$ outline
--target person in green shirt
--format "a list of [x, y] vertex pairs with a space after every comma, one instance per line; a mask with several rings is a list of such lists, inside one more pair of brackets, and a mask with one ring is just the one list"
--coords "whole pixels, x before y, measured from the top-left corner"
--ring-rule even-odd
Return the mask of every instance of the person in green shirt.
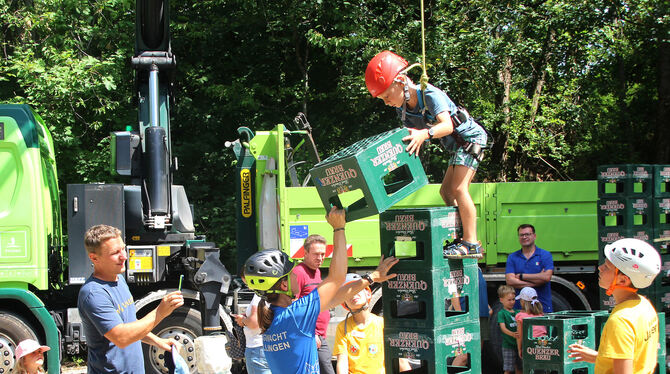
[[515, 289], [507, 285], [501, 285], [498, 289], [499, 300], [503, 307], [498, 313], [497, 321], [503, 334], [502, 348], [503, 360], [503, 369], [506, 374], [510, 374], [514, 373], [521, 374], [521, 364], [519, 355], [517, 349], [517, 326], [515, 316], [519, 311], [513, 308], [515, 303]]

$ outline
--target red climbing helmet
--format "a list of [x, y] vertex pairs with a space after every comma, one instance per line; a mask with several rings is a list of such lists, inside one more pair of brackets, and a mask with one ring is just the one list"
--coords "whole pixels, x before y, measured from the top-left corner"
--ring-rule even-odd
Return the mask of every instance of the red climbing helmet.
[[398, 55], [388, 50], [379, 53], [371, 59], [366, 69], [365, 78], [366, 86], [373, 97], [376, 97], [385, 91], [391, 85], [398, 74], [409, 65], [407, 61]]

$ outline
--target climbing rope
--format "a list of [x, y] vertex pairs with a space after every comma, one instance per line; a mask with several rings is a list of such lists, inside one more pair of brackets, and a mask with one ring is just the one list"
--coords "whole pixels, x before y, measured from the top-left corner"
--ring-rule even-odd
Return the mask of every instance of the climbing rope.
[[426, 71], [426, 67], [425, 44], [425, 33], [424, 10], [424, 4], [423, 0], [420, 0], [421, 16], [421, 25], [422, 47], [422, 59], [421, 63], [422, 69], [422, 74], [420, 80], [421, 87], [422, 93], [424, 93], [428, 82], [429, 78]]

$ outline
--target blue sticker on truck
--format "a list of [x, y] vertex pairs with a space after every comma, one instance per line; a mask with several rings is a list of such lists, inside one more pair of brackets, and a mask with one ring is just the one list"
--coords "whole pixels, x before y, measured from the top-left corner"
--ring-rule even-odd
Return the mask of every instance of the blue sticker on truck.
[[308, 237], [308, 226], [306, 225], [291, 225], [290, 228], [290, 239], [304, 239]]

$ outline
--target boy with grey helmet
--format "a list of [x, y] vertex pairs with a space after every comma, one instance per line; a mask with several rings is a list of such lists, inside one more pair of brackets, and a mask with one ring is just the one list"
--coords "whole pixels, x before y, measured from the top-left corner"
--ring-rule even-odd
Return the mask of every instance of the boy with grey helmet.
[[595, 363], [595, 373], [635, 373], [650, 374], [654, 372], [657, 362], [657, 349], [659, 338], [659, 322], [655, 309], [645, 297], [637, 294], [638, 289], [650, 286], [661, 268], [660, 255], [653, 246], [641, 240], [626, 238], [605, 246], [604, 253], [606, 260], [599, 268], [599, 286], [606, 290], [607, 295], [614, 295], [615, 305], [603, 329], [598, 351], [579, 344], [571, 344], [568, 351], [573, 360]]

